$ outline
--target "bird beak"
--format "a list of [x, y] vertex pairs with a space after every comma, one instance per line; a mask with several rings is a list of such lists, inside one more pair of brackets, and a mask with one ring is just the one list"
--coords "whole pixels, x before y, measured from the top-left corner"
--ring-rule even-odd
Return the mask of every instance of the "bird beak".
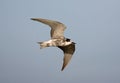
[[77, 43], [73, 42], [71, 43], [75, 44]]

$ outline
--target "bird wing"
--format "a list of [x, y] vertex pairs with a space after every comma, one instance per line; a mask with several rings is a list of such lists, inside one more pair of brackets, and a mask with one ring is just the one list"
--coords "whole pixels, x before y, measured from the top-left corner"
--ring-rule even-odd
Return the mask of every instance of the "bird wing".
[[38, 21], [47, 25], [51, 27], [51, 33], [50, 31], [51, 38], [64, 38], [64, 31], [66, 28], [67, 27], [63, 24], [57, 21], [47, 20], [49, 19], [36, 18], [30, 18], [33, 20]]
[[64, 69], [67, 65], [71, 59], [73, 54], [75, 50], [75, 43], [72, 43], [72, 44], [65, 46], [58, 46], [58, 48], [60, 48], [64, 53], [63, 65], [61, 70], [63, 71]]

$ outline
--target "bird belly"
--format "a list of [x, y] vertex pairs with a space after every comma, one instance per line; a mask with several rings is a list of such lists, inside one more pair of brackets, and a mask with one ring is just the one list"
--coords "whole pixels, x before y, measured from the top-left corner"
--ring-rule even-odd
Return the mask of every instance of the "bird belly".
[[41, 42], [37, 42], [40, 44], [40, 48], [51, 47], [51, 46], [55, 47], [60, 46], [66, 46], [71, 44], [71, 42], [67, 42], [63, 40], [59, 39], [52, 39], [47, 41]]

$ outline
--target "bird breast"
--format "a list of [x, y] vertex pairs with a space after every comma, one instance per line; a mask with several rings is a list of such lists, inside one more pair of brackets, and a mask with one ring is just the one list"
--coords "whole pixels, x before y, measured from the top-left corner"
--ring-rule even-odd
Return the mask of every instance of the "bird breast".
[[71, 44], [73, 42], [69, 41], [70, 42], [63, 40], [65, 39], [53, 39], [51, 43], [54, 45], [52, 46], [66, 46]]

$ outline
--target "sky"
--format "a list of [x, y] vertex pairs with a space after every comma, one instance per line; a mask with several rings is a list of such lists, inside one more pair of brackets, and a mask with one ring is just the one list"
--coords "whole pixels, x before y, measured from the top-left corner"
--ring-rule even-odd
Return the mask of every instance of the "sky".
[[[0, 83], [58, 83], [120, 83], [120, 0], [0, 0]], [[63, 72], [61, 70], [63, 58], [63, 52], [59, 49], [55, 47], [51, 47], [43, 49], [40, 49], [39, 45], [35, 42], [50, 40], [50, 28], [44, 24], [29, 20], [34, 17], [36, 17], [49, 19], [59, 21], [65, 24], [68, 27], [65, 31], [65, 37], [72, 39], [72, 41], [76, 42], [76, 50], [70, 62]]]

